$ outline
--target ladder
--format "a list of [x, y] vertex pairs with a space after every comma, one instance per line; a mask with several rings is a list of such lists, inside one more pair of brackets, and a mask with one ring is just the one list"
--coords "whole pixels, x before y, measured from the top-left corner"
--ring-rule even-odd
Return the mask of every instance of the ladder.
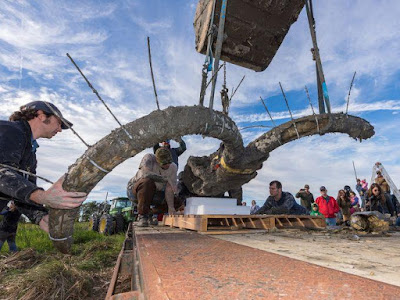
[[399, 190], [394, 183], [388, 173], [380, 162], [376, 162], [374, 166], [372, 171], [371, 184], [374, 182], [375, 182], [376, 173], [377, 171], [381, 171], [381, 173], [384, 178], [388, 184], [390, 188], [390, 189], [395, 196], [400, 202], [400, 192]]

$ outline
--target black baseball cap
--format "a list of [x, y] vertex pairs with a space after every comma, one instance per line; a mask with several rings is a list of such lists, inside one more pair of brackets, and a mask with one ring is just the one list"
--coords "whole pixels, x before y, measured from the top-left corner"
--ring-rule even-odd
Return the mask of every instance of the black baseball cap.
[[320, 189], [320, 191], [325, 191], [326, 189], [326, 187], [325, 186], [321, 186]]
[[[68, 129], [73, 126], [73, 123], [72, 123], [63, 117], [62, 114], [58, 108], [53, 104], [49, 102], [41, 101], [34, 101], [29, 103], [28, 103], [21, 108], [26, 109], [30, 109], [41, 110], [46, 113], [54, 115], [59, 118], [62, 120], [61, 127], [63, 129]], [[65, 124], [66, 122], [69, 126], [69, 127]]]

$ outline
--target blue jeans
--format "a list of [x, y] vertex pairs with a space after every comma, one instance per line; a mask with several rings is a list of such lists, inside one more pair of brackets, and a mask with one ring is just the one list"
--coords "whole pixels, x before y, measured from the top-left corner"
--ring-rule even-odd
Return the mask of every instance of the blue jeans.
[[18, 250], [15, 241], [15, 235], [10, 236], [6, 238], [8, 239], [1, 239], [0, 242], [0, 251], [5, 241], [7, 241], [9, 248], [10, 251], [13, 252], [17, 252]]
[[325, 219], [326, 221], [327, 226], [336, 226], [336, 218], [327, 218]]
[[396, 221], [395, 227], [396, 226], [400, 226], [400, 217], [398, 217]]

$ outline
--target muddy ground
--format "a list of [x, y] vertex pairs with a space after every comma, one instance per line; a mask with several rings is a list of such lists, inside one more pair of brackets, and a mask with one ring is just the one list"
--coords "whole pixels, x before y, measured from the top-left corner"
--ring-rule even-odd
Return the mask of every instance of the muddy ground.
[[362, 234], [351, 230], [334, 230], [308, 231], [293, 229], [287, 229], [266, 233], [258, 233], [227, 235], [217, 235], [213, 237], [285, 256], [303, 261], [372, 279], [395, 285], [400, 286], [400, 231], [393, 231], [383, 235]]

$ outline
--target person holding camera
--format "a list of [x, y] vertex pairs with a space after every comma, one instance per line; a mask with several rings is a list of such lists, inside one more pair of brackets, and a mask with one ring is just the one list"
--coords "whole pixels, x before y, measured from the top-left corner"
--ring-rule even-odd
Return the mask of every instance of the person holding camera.
[[308, 184], [307, 183], [304, 187], [304, 189], [300, 189], [298, 193], [294, 196], [297, 198], [301, 198], [300, 203], [309, 213], [311, 209], [311, 204], [314, 203], [314, 199], [313, 195], [310, 191], [310, 188]]

